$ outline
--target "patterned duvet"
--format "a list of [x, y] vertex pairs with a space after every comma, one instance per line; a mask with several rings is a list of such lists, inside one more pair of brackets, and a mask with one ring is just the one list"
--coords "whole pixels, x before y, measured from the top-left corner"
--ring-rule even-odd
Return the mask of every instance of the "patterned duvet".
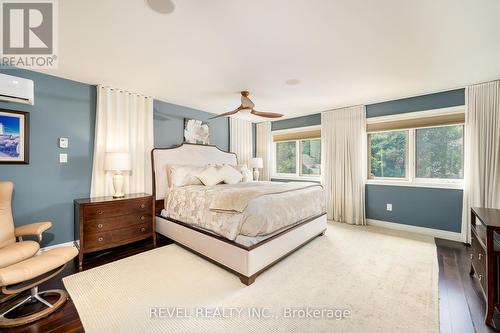
[[[209, 230], [233, 241], [239, 235], [252, 237], [259, 236], [264, 236], [311, 217], [319, 215], [325, 212], [324, 190], [321, 185], [304, 182], [299, 185], [286, 187], [284, 183], [270, 182], [252, 182], [233, 185], [224, 184], [213, 186], [193, 185], [175, 188], [171, 190], [165, 200], [165, 209], [167, 217], [186, 223]], [[210, 209], [212, 203], [227, 190], [242, 189], [258, 186], [263, 187], [276, 186], [276, 193], [271, 193], [259, 196], [250, 200], [243, 212], [231, 212], [215, 211]]]

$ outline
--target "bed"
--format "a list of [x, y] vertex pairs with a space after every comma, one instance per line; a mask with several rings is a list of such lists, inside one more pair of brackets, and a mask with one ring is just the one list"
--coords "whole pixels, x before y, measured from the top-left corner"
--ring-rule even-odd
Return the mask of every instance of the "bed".
[[168, 188], [167, 166], [173, 164], [199, 166], [211, 164], [237, 166], [237, 158], [235, 154], [223, 151], [212, 145], [185, 144], [171, 148], [157, 148], [152, 150], [153, 184], [155, 203], [155, 215], [156, 231], [191, 251], [232, 272], [239, 276], [242, 283], [249, 285], [253, 283], [258, 275], [316, 237], [324, 234], [327, 226], [324, 208], [324, 196], [322, 187], [314, 183], [276, 183], [266, 182], [242, 183], [230, 185], [224, 184], [212, 186], [192, 185], [176, 188]]

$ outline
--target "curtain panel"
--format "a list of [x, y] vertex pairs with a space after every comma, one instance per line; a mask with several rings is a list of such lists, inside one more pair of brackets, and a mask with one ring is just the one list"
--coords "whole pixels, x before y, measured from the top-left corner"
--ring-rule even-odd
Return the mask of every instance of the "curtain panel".
[[470, 207], [500, 208], [500, 80], [487, 83], [469, 86], [466, 95], [465, 140], [464, 175], [464, 191], [462, 217], [462, 242], [470, 243], [471, 232], [470, 227]]
[[271, 126], [271, 122], [263, 122], [256, 125], [256, 136], [257, 134], [256, 143], [256, 156], [263, 158], [263, 168], [260, 174], [260, 179], [264, 181], [268, 181], [271, 179], [272, 149], [273, 139], [272, 141]]
[[365, 210], [365, 187], [364, 182], [366, 174], [366, 114], [364, 105], [323, 112], [321, 116], [322, 128], [321, 132], [322, 140], [322, 182], [325, 188], [326, 196], [327, 218], [339, 222], [360, 225], [366, 225]]
[[249, 160], [253, 157], [253, 138], [252, 123], [248, 121], [236, 118], [230, 117], [230, 151], [237, 154], [238, 164], [243, 164], [248, 165]]
[[93, 167], [91, 189], [91, 197], [108, 196], [113, 194], [112, 173], [104, 171], [104, 160], [107, 152], [122, 152], [129, 153], [131, 157], [132, 169], [125, 177], [124, 193], [152, 193], [152, 175], [150, 154], [153, 147], [153, 98], [121, 90], [98, 85], [97, 90], [97, 103], [95, 133]]

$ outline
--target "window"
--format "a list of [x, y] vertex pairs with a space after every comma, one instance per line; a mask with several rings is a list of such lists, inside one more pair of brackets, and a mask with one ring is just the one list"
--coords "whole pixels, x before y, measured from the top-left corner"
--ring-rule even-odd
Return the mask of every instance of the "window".
[[282, 131], [276, 131], [273, 135], [274, 142], [273, 177], [280, 178], [318, 178], [321, 173], [321, 148], [320, 129], [316, 127], [312, 128], [303, 128], [292, 131], [288, 130]]
[[415, 132], [416, 137], [415, 142], [416, 161], [415, 176], [417, 178], [457, 179], [463, 179], [463, 125], [456, 125], [454, 126], [448, 126], [429, 128], [416, 129]]
[[282, 142], [276, 142], [276, 169], [277, 173], [282, 174], [296, 174], [296, 158], [297, 160], [296, 151], [296, 141], [286, 141]]
[[300, 140], [301, 152], [301, 169], [300, 171], [301, 175], [308, 175], [319, 176], [321, 167], [321, 139], [311, 139], [307, 140]]
[[376, 177], [384, 178], [388, 177], [395, 178], [406, 178], [407, 149], [408, 135], [408, 131], [391, 131], [385, 132], [373, 133], [369, 135], [370, 149], [370, 174], [371, 178]]
[[418, 128], [403, 130], [395, 130], [368, 133], [369, 161], [368, 179], [385, 179], [404, 180], [410, 182], [458, 182], [463, 179], [463, 162], [464, 156], [463, 151], [464, 125], [448, 125]]

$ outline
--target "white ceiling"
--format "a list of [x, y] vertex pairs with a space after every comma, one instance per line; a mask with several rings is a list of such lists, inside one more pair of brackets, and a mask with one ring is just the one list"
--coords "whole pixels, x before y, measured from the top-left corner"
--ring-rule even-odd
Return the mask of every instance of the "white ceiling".
[[[176, 10], [170, 15], [155, 13], [141, 0], [60, 0], [59, 5], [59, 68], [47, 73], [92, 84], [100, 83], [149, 95], [161, 100], [215, 113], [223, 113], [239, 106], [239, 90], [249, 90], [258, 111], [283, 112], [287, 117], [308, 114], [339, 107], [381, 101], [462, 87], [468, 84], [500, 78], [500, 1], [496, 0], [270, 0], [173, 0]], [[299, 84], [287, 85], [286, 80], [300, 80]]]

